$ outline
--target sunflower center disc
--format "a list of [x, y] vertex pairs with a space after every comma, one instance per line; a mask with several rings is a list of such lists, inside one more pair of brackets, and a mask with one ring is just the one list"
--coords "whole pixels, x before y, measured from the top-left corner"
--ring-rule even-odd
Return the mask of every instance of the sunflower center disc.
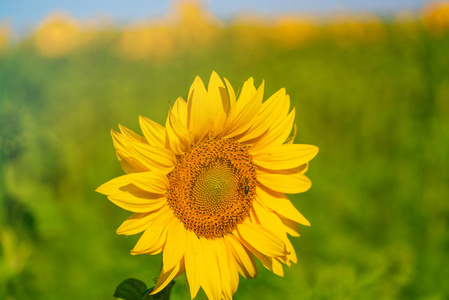
[[167, 200], [176, 217], [184, 224], [185, 228], [194, 232], [197, 236], [211, 239], [221, 237], [233, 231], [249, 214], [255, 193], [256, 183], [256, 168], [248, 151], [249, 146], [243, 145], [232, 139], [214, 138], [216, 139], [208, 139], [201, 143], [193, 146], [188, 152], [178, 158], [178, 163], [174, 170], [167, 175], [170, 182], [170, 186], [167, 192]]

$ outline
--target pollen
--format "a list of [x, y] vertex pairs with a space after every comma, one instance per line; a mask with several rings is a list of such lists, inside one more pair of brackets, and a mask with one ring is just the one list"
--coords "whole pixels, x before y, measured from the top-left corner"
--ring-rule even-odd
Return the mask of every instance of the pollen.
[[256, 189], [256, 167], [248, 150], [250, 146], [241, 144], [235, 140], [218, 137], [207, 139], [201, 143], [193, 146], [183, 155], [177, 157], [178, 162], [174, 170], [167, 175], [170, 183], [167, 193], [167, 201], [174, 214], [183, 224], [186, 229], [192, 231], [199, 237], [204, 237], [210, 239], [218, 238], [230, 233], [247, 218], [251, 209]]

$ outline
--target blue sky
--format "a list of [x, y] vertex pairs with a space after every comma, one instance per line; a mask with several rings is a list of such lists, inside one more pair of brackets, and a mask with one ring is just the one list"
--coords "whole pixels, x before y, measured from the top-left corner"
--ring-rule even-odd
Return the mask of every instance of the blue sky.
[[[14, 29], [20, 32], [31, 28], [52, 11], [62, 11], [82, 20], [91, 19], [97, 16], [107, 16], [120, 22], [127, 22], [148, 17], [164, 15], [170, 8], [173, 1], [163, 0], [0, 0], [0, 21], [9, 21]], [[392, 13], [403, 8], [416, 9], [420, 8], [426, 1], [423, 0], [299, 0], [203, 0], [202, 2], [215, 14], [225, 19], [230, 18], [234, 15], [244, 12], [252, 12], [268, 15], [273, 14], [301, 12], [328, 12], [349, 9], [355, 11], [371, 11], [383, 13]]]

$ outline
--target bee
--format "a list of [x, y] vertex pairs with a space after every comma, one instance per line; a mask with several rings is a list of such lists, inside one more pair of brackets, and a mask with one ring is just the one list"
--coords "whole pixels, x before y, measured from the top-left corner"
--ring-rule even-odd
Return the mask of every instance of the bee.
[[247, 178], [244, 179], [245, 184], [244, 189], [244, 194], [247, 195], [248, 195], [249, 191], [249, 188], [250, 190], [248, 183], [249, 185], [249, 179]]

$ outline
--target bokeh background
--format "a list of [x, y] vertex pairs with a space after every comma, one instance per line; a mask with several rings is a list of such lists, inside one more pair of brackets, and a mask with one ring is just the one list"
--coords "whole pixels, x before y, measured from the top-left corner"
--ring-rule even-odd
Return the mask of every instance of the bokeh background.
[[[285, 278], [280, 278], [259, 266], [259, 278], [252, 280], [241, 280], [236, 299], [449, 299], [449, 186], [449, 2], [390, 1], [385, 7], [370, 6], [364, 1], [321, 1], [323, 7], [308, 7], [301, 1], [282, 1], [279, 7], [268, 1], [195, 2], [176, 1], [157, 6], [151, 1], [124, 2], [113, 11], [96, 3], [95, 14], [89, 15], [89, 2], [81, 1], [85, 9], [60, 11], [65, 8], [56, 1], [34, 2], [36, 1], [0, 1], [0, 299], [111, 299], [115, 288], [126, 277], [138, 278], [151, 286], [161, 267], [161, 256], [131, 256], [129, 252], [139, 236], [117, 236], [114, 231], [129, 214], [93, 190], [109, 179], [123, 174], [113, 150], [110, 133], [120, 123], [138, 132], [138, 114], [163, 124], [170, 104], [179, 96], [185, 97], [195, 76], [199, 75], [207, 82], [212, 70], [229, 79], [236, 90], [251, 76], [259, 83], [266, 79], [266, 98], [282, 87], [286, 88], [297, 111], [298, 134], [296, 142], [318, 145], [321, 153], [312, 161], [308, 174], [314, 183], [311, 191], [290, 197], [294, 204], [313, 223], [310, 228], [304, 227], [300, 238], [291, 238], [299, 257], [298, 264], [285, 268]], [[180, 276], [173, 290], [172, 299], [190, 299], [185, 276]]]

